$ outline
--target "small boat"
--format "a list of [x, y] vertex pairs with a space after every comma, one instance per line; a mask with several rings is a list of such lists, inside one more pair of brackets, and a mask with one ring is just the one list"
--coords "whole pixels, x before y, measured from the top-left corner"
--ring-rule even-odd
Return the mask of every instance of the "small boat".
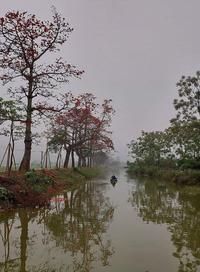
[[110, 180], [110, 184], [111, 183], [113, 187], [115, 186], [117, 182], [117, 178], [111, 178]]
[[113, 175], [110, 179], [111, 182], [117, 182], [117, 177]]
[[110, 179], [110, 183], [112, 184], [113, 188], [117, 182], [117, 178], [114, 176], [113, 175]]

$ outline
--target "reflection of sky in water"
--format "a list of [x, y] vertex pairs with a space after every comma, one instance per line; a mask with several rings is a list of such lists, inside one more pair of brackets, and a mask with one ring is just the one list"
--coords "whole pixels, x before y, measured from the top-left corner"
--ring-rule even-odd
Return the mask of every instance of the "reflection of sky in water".
[[122, 174], [114, 188], [108, 181], [89, 182], [84, 184], [81, 189], [70, 192], [65, 192], [51, 199], [49, 209], [27, 210], [22, 209], [15, 212], [0, 213], [0, 228], [1, 232], [0, 243], [0, 271], [92, 271], [135, 272], [162, 272], [196, 272], [200, 271], [199, 267], [200, 253], [200, 231], [197, 227], [200, 220], [199, 191], [189, 188], [180, 190], [171, 185], [153, 181], [135, 181], [127, 178]]

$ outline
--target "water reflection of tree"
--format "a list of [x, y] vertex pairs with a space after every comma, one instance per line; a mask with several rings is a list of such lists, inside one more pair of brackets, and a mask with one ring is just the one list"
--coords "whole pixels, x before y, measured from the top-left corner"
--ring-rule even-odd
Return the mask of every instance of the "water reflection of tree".
[[[0, 219], [0, 242], [2, 246], [0, 246], [0, 257], [4, 259], [0, 261], [0, 271], [8, 272], [21, 271], [19, 272], [34, 271], [40, 272], [55, 271], [85, 271], [83, 272], [91, 271], [93, 263], [99, 261], [105, 266], [109, 264], [109, 260], [114, 251], [109, 240], [106, 236], [107, 229], [114, 213], [114, 208], [104, 194], [104, 187], [93, 182], [85, 183], [80, 189], [69, 192], [60, 197], [64, 197], [65, 201], [52, 204], [52, 208], [48, 209], [30, 210], [21, 209], [15, 212], [1, 214]], [[62, 250], [71, 263], [70, 267], [66, 268], [66, 263], [60, 263], [56, 261], [56, 270], [54, 261], [48, 260], [48, 262], [43, 261], [36, 265], [31, 263], [31, 256], [34, 256], [38, 243], [37, 237], [41, 236], [40, 242], [46, 249], [51, 250], [55, 242], [59, 250], [55, 252], [58, 254]], [[35, 234], [29, 229], [32, 224], [39, 225]], [[2, 247], [5, 252], [2, 255]]]
[[[9, 218], [3, 214], [1, 214], [0, 219], [0, 223], [3, 222], [0, 228], [0, 236], [4, 247], [3, 258], [4, 256], [4, 261], [0, 263], [0, 269], [4, 269], [4, 271], [8, 271], [9, 264], [10, 260], [10, 234], [13, 226], [14, 220], [13, 214], [11, 213], [9, 213]], [[15, 260], [12, 260], [12, 262], [13, 264]]]
[[[70, 193], [65, 193], [63, 196], [65, 200], [64, 205], [58, 204], [55, 208], [54, 212], [46, 218], [46, 223], [53, 236], [56, 241], [57, 246], [61, 246], [65, 252], [70, 252], [74, 263], [69, 267], [70, 271], [91, 271], [93, 262], [100, 260], [103, 266], [109, 265], [109, 259], [114, 251], [109, 240], [105, 240], [104, 234], [105, 234], [109, 223], [113, 216], [114, 208], [104, 196], [102, 185], [99, 191], [98, 186], [94, 181], [90, 183], [86, 183], [78, 190], [71, 191]], [[100, 259], [98, 257], [100, 253]]]
[[146, 222], [153, 222], [157, 224], [167, 224], [167, 227], [171, 234], [171, 239], [177, 250], [172, 254], [179, 259], [179, 265], [178, 272], [196, 272], [200, 263], [200, 194], [200, 190], [196, 190], [196, 188], [184, 188], [178, 189], [173, 185], [166, 185], [162, 183], [154, 181], [139, 181], [136, 187], [132, 192], [129, 201], [137, 210], [140, 217]]
[[[20, 236], [19, 247], [19, 253], [17, 257], [15, 258], [11, 258], [10, 253], [11, 246], [13, 246], [13, 244], [11, 244], [11, 239], [10, 235], [13, 230], [13, 226], [16, 219], [16, 213], [12, 211], [10, 212], [2, 213], [0, 217], [0, 236], [3, 244], [4, 252], [4, 261], [0, 263], [0, 271], [10, 272], [9, 271], [15, 272], [14, 271], [26, 272], [27, 249], [28, 235], [28, 224], [30, 220], [36, 216], [37, 212], [35, 211], [29, 211], [27, 214], [27, 210], [20, 209], [17, 214], [19, 219], [21, 232]], [[15, 243], [16, 248], [18, 243], [16, 240]]]

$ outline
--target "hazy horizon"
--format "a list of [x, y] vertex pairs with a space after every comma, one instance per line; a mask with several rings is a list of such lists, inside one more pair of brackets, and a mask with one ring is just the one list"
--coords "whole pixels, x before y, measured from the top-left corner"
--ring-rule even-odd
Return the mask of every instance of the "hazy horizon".
[[[200, 20], [198, 12], [200, 8], [200, 2], [196, 0], [187, 1], [183, 0], [170, 0], [166, 1], [156, 0], [147, 1], [141, 0], [69, 0], [49, 1], [1, 0], [1, 7], [0, 16], [11, 10], [25, 10], [36, 15], [42, 19], [48, 19], [51, 15], [51, 6], [54, 5], [74, 30], [70, 36], [69, 41], [64, 44], [60, 53], [66, 61], [86, 71], [81, 80], [72, 80], [69, 84], [62, 88], [63, 91], [71, 91], [75, 93], [91, 92], [100, 99], [111, 98], [116, 112], [112, 125], [113, 137], [118, 157], [123, 160], [127, 160], [127, 144], [139, 135], [142, 130], [161, 130], [169, 126], [169, 121], [175, 114], [173, 107], [173, 100], [177, 95], [176, 83], [182, 75], [191, 75], [200, 69], [199, 61], [200, 47], [200, 38], [197, 34]], [[1, 87], [3, 93], [6, 87]]]

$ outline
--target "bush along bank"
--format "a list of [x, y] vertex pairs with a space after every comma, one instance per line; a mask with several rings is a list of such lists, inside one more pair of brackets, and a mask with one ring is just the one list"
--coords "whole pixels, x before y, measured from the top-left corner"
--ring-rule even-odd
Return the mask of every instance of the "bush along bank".
[[77, 188], [83, 182], [89, 179], [94, 178], [99, 176], [101, 172], [98, 168], [76, 168], [74, 169], [55, 169], [49, 170], [45, 169], [41, 170], [34, 170], [34, 169], [24, 173], [18, 172], [14, 172], [8, 177], [5, 175], [0, 175], [0, 210], [11, 208], [22, 207], [30, 207], [43, 206], [48, 205], [50, 198], [54, 195], [64, 190], [71, 190]]
[[132, 175], [139, 176], [149, 177], [154, 178], [159, 178], [164, 180], [167, 181], [173, 182], [180, 185], [200, 185], [200, 170], [194, 169], [188, 169], [190, 168], [182, 169], [162, 168], [154, 166], [143, 165], [139, 165], [132, 163], [128, 163], [127, 168], [127, 172]]

